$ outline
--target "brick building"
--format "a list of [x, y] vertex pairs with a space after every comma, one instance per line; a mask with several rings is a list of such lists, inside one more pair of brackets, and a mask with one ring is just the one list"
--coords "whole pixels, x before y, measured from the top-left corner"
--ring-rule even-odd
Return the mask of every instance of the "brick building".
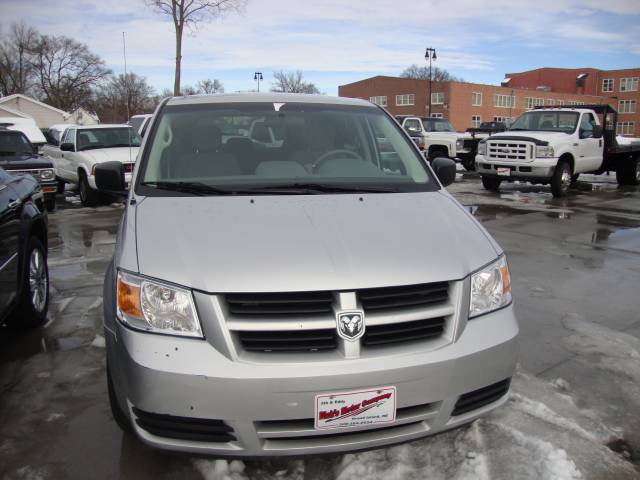
[[[448, 119], [456, 130], [461, 131], [479, 124], [484, 121], [510, 121], [535, 105], [573, 105], [609, 103], [617, 108], [617, 100], [599, 95], [587, 95], [578, 93], [540, 90], [533, 88], [517, 88], [511, 85], [501, 86], [461, 82], [432, 82], [432, 97], [431, 116]], [[424, 116], [428, 115], [427, 99], [429, 86], [429, 81], [386, 76], [376, 76], [339, 87], [339, 96], [367, 99], [384, 107], [393, 115], [406, 114]]]
[[610, 103], [616, 108], [619, 114], [618, 121], [618, 133], [627, 135], [640, 136], [640, 111], [638, 107], [640, 103], [640, 91], [639, 86], [640, 68], [613, 70], [602, 70], [590, 68], [578, 69], [542, 68], [518, 73], [508, 73], [503, 83], [509, 87], [531, 89], [546, 89], [556, 92], [596, 95], [608, 98]]

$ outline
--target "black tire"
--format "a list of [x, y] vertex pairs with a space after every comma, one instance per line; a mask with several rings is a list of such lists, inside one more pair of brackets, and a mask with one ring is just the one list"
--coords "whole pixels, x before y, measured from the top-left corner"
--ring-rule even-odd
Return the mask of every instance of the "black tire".
[[466, 171], [475, 171], [476, 169], [475, 161], [472, 159], [466, 159], [461, 162]]
[[79, 188], [80, 199], [83, 206], [88, 207], [92, 207], [98, 205], [100, 202], [100, 194], [96, 191], [91, 188], [86, 175], [82, 170], [79, 174]]
[[23, 328], [33, 328], [41, 325], [46, 319], [49, 301], [49, 277], [46, 252], [41, 241], [36, 237], [30, 237], [27, 247], [24, 264], [22, 268], [21, 277], [22, 282], [20, 295], [16, 309], [9, 322], [12, 327]]
[[60, 179], [58, 179], [57, 182], [57, 188], [56, 192], [57, 194], [61, 194], [64, 193], [66, 185], [66, 182]]
[[112, 414], [113, 418], [120, 429], [127, 433], [133, 433], [133, 429], [130, 421], [128, 417], [122, 410], [118, 402], [113, 385], [109, 367], [107, 366], [107, 380], [108, 392], [110, 407]]
[[640, 158], [632, 158], [634, 159], [629, 159], [625, 162], [617, 169], [616, 174], [617, 183], [620, 185], [640, 185]]
[[560, 160], [557, 165], [551, 180], [551, 190], [554, 197], [558, 198], [566, 196], [571, 185], [572, 171], [569, 162], [564, 160]]
[[575, 186], [577, 184], [580, 174], [578, 173], [573, 175], [572, 174], [571, 181], [571, 186]]
[[447, 157], [448, 159], [448, 154], [446, 150], [444, 150], [439, 147], [436, 148], [432, 150], [430, 149], [427, 157], [429, 161], [433, 161], [435, 158], [442, 157]]
[[48, 198], [45, 198], [44, 203], [45, 208], [48, 212], [52, 212], [55, 211], [56, 201], [56, 200], [55, 196], [52, 196]]
[[486, 190], [494, 192], [499, 192], [500, 187], [502, 180], [499, 178], [491, 176], [482, 176], [481, 178], [483, 186]]

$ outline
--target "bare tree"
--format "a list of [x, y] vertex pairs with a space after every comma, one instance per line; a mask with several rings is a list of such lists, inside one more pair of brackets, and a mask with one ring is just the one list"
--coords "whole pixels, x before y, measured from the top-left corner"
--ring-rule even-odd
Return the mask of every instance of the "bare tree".
[[271, 90], [273, 92], [304, 93], [311, 94], [316, 94], [320, 93], [318, 88], [312, 83], [304, 81], [302, 71], [299, 70], [294, 72], [283, 72], [285, 71], [273, 72], [274, 79]]
[[12, 24], [10, 34], [6, 37], [0, 39], [0, 94], [7, 95], [18, 93], [28, 93], [34, 81], [34, 69], [31, 62], [31, 58], [39, 36], [36, 30], [23, 23]]
[[176, 40], [175, 75], [174, 86], [174, 95], [179, 95], [181, 91], [180, 85], [182, 41], [185, 26], [195, 28], [199, 23], [221, 17], [230, 12], [239, 12], [246, 4], [247, 0], [147, 0], [147, 3], [160, 13], [171, 17], [174, 24]]
[[196, 95], [200, 92], [194, 87], [190, 85], [184, 85], [181, 89], [180, 95], [186, 95], [184, 96], [192, 95]]
[[43, 100], [54, 107], [66, 110], [72, 110], [90, 101], [92, 89], [111, 72], [105, 66], [104, 61], [96, 55], [90, 52], [86, 45], [64, 36], [41, 36], [34, 50], [34, 56], [32, 64], [36, 71], [38, 83], [37, 87]]
[[217, 79], [207, 79], [199, 81], [196, 86], [199, 93], [206, 94], [224, 93], [224, 87], [221, 81]]
[[155, 90], [147, 83], [146, 78], [133, 73], [129, 73], [110, 77], [108, 81], [96, 90], [94, 110], [103, 121], [110, 122], [120, 122], [127, 121], [130, 115], [152, 112], [155, 106]]
[[[401, 77], [406, 78], [418, 79], [425, 80], [429, 79], [429, 66], [418, 66], [416, 63], [406, 68], [400, 75]], [[432, 67], [432, 81], [464, 81], [463, 79], [453, 76], [446, 70], [436, 67]]]

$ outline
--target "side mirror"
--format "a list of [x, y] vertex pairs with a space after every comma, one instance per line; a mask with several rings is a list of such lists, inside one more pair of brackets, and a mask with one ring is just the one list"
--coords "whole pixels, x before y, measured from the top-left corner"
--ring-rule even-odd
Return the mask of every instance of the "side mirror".
[[66, 143], [62, 143], [60, 146], [60, 150], [63, 151], [68, 151], [72, 152], [74, 151], [74, 147], [73, 143], [67, 142]]
[[599, 125], [594, 125], [593, 128], [593, 132], [592, 137], [595, 138], [602, 138], [603, 134], [603, 127]]
[[456, 163], [452, 160], [448, 158], [444, 157], [437, 157], [432, 161], [431, 165], [436, 175], [440, 181], [444, 186], [447, 186], [454, 182], [456, 174]]
[[124, 175], [124, 167], [122, 163], [118, 161], [111, 161], [95, 165], [95, 179], [97, 188], [100, 190], [117, 195], [125, 196], [129, 193], [126, 190]]

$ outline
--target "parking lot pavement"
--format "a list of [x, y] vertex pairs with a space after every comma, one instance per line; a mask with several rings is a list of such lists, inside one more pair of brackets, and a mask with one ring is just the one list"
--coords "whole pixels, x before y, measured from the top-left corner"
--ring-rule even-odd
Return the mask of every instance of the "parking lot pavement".
[[122, 206], [114, 205], [91, 209], [80, 207], [70, 191], [59, 197], [60, 208], [50, 216], [49, 238], [52, 297], [47, 325], [25, 333], [0, 328], [0, 479], [67, 478], [235, 478], [341, 478], [481, 478], [563, 479], [594, 478], [632, 479], [640, 476], [640, 297], [637, 286], [640, 275], [640, 188], [618, 189], [613, 176], [585, 177], [567, 199], [553, 199], [548, 188], [517, 184], [505, 185], [500, 195], [483, 191], [476, 174], [462, 172], [449, 190], [468, 207], [505, 249], [510, 265], [517, 313], [521, 324], [521, 363], [508, 404], [467, 428], [387, 449], [355, 454], [300, 459], [234, 462], [172, 454], [150, 449], [117, 428], [108, 408], [102, 323], [102, 277], [113, 250]]

